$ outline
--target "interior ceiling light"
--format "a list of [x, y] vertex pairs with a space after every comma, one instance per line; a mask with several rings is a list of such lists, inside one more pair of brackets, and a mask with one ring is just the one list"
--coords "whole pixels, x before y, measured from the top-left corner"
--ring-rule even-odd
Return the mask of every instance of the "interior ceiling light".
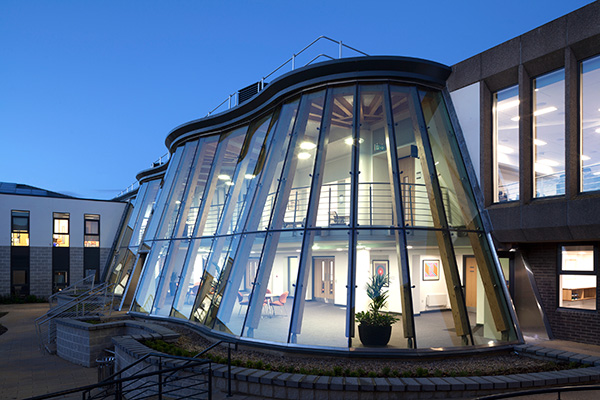
[[595, 130], [596, 133], [600, 133], [600, 128], [598, 128], [596, 129]]
[[302, 152], [298, 154], [298, 158], [301, 159], [307, 159], [311, 157], [310, 153]]
[[511, 165], [515, 163], [513, 163], [508, 155], [504, 153], [501, 153], [497, 154], [497, 159], [499, 164]]
[[315, 148], [316, 148], [316, 144], [309, 142], [303, 142], [300, 144], [300, 148], [304, 150], [311, 150]]
[[581, 155], [581, 159], [585, 161], [587, 161], [591, 159], [592, 158], [586, 155]]
[[245, 177], [245, 179], [254, 179], [255, 177], [255, 175], [251, 174], [246, 174]]
[[510, 148], [512, 147], [502, 145], [498, 145], [497, 148], [498, 151], [502, 153], [509, 154], [510, 154], [514, 153], [514, 149]]
[[220, 174], [222, 175], [218, 175], [218, 179], [221, 180], [231, 180], [231, 177], [230, 176], [225, 174]]
[[229, 186], [233, 186], [235, 184], [231, 181], [228, 181], [224, 183]]
[[517, 100], [508, 101], [504, 101], [498, 104], [497, 106], [497, 110], [500, 111], [506, 110], [509, 109], [516, 107], [520, 104], [520, 102], [517, 98]]
[[546, 107], [535, 111], [533, 114], [535, 116], [543, 115], [549, 113], [556, 111], [557, 111], [557, 108], [553, 106], [549, 106], [551, 107]]
[[517, 122], [521, 119], [520, 118], [519, 116], [514, 116], [516, 117], [512, 117], [511, 120], [512, 121]]
[[344, 140], [345, 144], [350, 145], [352, 145], [354, 141], [352, 137], [349, 137]]
[[547, 165], [542, 164], [538, 163], [535, 163], [535, 172], [543, 174], [553, 174], [554, 172], [553, 168]]
[[410, 249], [408, 250], [413, 249], [413, 246], [412, 245], [408, 245], [407, 244], [406, 249]]
[[534, 144], [537, 146], [543, 146], [547, 144], [548, 143], [540, 139], [534, 139]]
[[552, 167], [555, 167], [560, 165], [557, 161], [549, 159], [542, 159], [538, 160], [538, 163]]

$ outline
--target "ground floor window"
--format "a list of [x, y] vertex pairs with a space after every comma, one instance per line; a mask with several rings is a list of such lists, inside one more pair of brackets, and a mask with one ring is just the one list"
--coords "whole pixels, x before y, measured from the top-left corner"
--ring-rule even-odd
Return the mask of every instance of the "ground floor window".
[[594, 254], [594, 246], [590, 245], [584, 246], [561, 246], [561, 263], [559, 267], [559, 307], [583, 309], [588, 310], [596, 310], [597, 271], [596, 273]]

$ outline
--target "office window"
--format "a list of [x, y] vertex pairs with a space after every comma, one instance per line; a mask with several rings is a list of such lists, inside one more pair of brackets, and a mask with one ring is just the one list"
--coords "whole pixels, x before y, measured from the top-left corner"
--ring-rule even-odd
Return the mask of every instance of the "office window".
[[535, 197], [543, 197], [561, 195], [565, 195], [565, 124], [564, 101], [565, 97], [564, 74], [564, 68], [533, 79], [533, 123], [534, 187]]
[[580, 156], [581, 164], [581, 191], [593, 191], [600, 190], [600, 56], [581, 62], [581, 132], [581, 152]]
[[100, 215], [84, 214], [84, 247], [99, 247], [100, 235]]
[[11, 217], [11, 246], [29, 246], [29, 211], [17, 211], [13, 210]]
[[518, 85], [494, 93], [493, 118], [494, 170], [494, 202], [514, 201], [519, 199], [519, 96]]
[[53, 213], [53, 247], [69, 247], [69, 213]]
[[594, 259], [594, 246], [589, 245], [587, 246], [562, 246], [561, 251], [561, 262], [559, 274], [559, 307], [572, 308], [590, 310], [596, 310], [596, 298], [597, 276]]

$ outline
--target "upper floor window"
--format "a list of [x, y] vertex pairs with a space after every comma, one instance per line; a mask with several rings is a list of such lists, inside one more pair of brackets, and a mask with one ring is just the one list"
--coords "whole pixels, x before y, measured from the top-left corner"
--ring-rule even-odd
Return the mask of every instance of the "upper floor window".
[[511, 87], [498, 92], [494, 93], [493, 118], [494, 170], [494, 201], [499, 202], [519, 200], [519, 96], [518, 85]]
[[69, 247], [69, 213], [53, 213], [53, 247]]
[[565, 110], [564, 103], [565, 99], [564, 68], [538, 77], [533, 80], [533, 140], [534, 172], [534, 197], [541, 197], [561, 195], [565, 195]]
[[581, 165], [581, 191], [593, 191], [600, 190], [600, 56], [595, 57], [584, 61], [580, 64], [581, 72], [581, 151], [580, 155]]
[[11, 214], [11, 246], [29, 246], [29, 211], [17, 211], [13, 210]]
[[99, 247], [100, 237], [100, 215], [86, 214], [84, 216], [84, 247]]
[[559, 273], [560, 278], [559, 281], [560, 286], [559, 295], [559, 307], [596, 310], [596, 297], [597, 277], [594, 259], [594, 246], [588, 245], [586, 246], [562, 246], [561, 251], [561, 263]]

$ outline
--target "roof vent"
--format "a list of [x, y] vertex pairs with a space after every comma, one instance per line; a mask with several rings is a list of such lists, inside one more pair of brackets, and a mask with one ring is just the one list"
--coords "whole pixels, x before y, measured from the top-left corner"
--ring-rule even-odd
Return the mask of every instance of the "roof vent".
[[[251, 98], [255, 95], [261, 90], [262, 90], [261, 86], [261, 82], [259, 81], [239, 90], [238, 93], [238, 104], [241, 104], [245, 102]], [[267, 84], [268, 83], [263, 83], [263, 89]]]

